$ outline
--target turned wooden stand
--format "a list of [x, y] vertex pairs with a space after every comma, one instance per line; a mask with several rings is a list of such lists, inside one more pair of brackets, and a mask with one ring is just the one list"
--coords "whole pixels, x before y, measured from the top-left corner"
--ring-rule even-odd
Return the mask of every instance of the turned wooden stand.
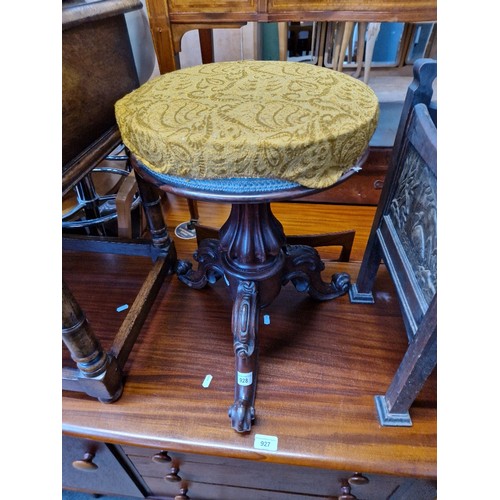
[[[235, 389], [234, 402], [228, 411], [232, 428], [239, 432], [249, 432], [255, 416], [254, 403], [257, 383], [258, 363], [258, 330], [260, 310], [269, 305], [277, 296], [283, 286], [291, 282], [299, 292], [306, 292], [317, 301], [331, 300], [347, 293], [350, 285], [350, 276], [345, 272], [333, 274], [330, 282], [324, 282], [321, 276], [324, 266], [316, 249], [308, 245], [287, 243], [282, 225], [272, 212], [271, 201], [283, 201], [316, 193], [321, 190], [299, 186], [276, 191], [264, 191], [248, 193], [226, 191], [222, 193], [179, 187], [164, 183], [154, 176], [132, 154], [132, 162], [140, 185], [144, 182], [155, 185], [164, 191], [199, 200], [231, 203], [232, 207], [228, 219], [220, 230], [218, 238], [206, 238], [201, 241], [194, 257], [198, 264], [194, 270], [191, 262], [183, 260], [177, 264], [177, 274], [180, 280], [191, 288], [200, 289], [223, 278], [233, 299], [232, 320], [233, 343], [235, 358]], [[353, 174], [354, 169], [344, 174], [336, 184], [341, 183]], [[150, 220], [161, 220], [156, 216], [150, 216]], [[156, 231], [161, 232], [159, 226]]]

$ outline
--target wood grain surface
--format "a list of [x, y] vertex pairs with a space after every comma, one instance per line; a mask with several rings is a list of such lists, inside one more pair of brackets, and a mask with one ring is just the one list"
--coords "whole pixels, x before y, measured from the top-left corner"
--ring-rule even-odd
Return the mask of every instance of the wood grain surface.
[[[234, 362], [231, 328], [231, 302], [223, 281], [202, 290], [190, 290], [174, 276], [167, 276], [125, 367], [126, 379], [122, 397], [113, 404], [104, 404], [78, 393], [64, 391], [62, 401], [63, 433], [107, 442], [194, 453], [315, 467], [430, 478], [436, 478], [436, 372], [429, 378], [411, 410], [413, 428], [383, 428], [378, 422], [372, 396], [385, 392], [403, 356], [407, 341], [392, 284], [383, 268], [376, 283], [376, 305], [351, 304], [346, 296], [319, 304], [287, 284], [273, 303], [262, 311], [259, 328], [260, 344], [259, 381], [256, 402], [256, 421], [250, 433], [241, 435], [231, 430], [227, 410], [233, 399]], [[63, 253], [63, 274], [105, 348], [109, 348], [123, 318], [116, 310], [118, 306], [132, 302], [151, 265], [148, 258], [72, 252]], [[303, 232], [317, 232], [319, 221], [314, 217], [315, 205], [308, 205], [307, 218], [300, 203], [276, 206], [286, 228]], [[279, 444], [276, 453], [254, 449], [254, 434], [277, 436]], [[339, 271], [348, 271], [355, 280], [359, 266], [355, 255], [352, 262], [341, 264], [327, 262], [324, 277]], [[366, 234], [372, 218], [361, 210], [347, 218], [362, 234]], [[224, 217], [224, 206], [214, 205], [209, 216], [202, 204], [201, 212], [204, 222], [215, 223]], [[184, 207], [175, 200], [169, 200], [170, 221], [182, 220]], [[180, 258], [190, 254], [194, 240], [174, 239]], [[201, 384], [208, 373], [213, 376], [210, 386], [204, 389]], [[71, 366], [69, 355], [63, 351], [63, 366]], [[269, 315], [270, 324], [263, 324], [263, 314]], [[338, 207], [330, 207], [330, 212], [339, 214]]]

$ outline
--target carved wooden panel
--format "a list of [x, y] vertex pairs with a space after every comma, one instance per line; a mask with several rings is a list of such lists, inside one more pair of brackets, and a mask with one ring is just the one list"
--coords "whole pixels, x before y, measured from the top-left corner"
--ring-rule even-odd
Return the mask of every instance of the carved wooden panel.
[[413, 146], [409, 145], [407, 156], [403, 165], [399, 182], [389, 207], [389, 215], [395, 227], [418, 284], [428, 304], [437, 290], [437, 210], [436, 177], [425, 163]]

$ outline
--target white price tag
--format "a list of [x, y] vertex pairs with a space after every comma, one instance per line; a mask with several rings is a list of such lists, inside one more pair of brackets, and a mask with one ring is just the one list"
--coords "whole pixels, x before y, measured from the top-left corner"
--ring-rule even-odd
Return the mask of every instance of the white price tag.
[[243, 386], [249, 386], [252, 384], [253, 378], [253, 372], [244, 373], [240, 372], [237, 372], [237, 381], [238, 385]]
[[212, 375], [208, 374], [207, 374], [203, 382], [202, 383], [202, 387], [207, 388], [208, 388], [212, 380]]
[[274, 436], [270, 436], [258, 434], [256, 434], [254, 440], [254, 448], [257, 449], [271, 451], [277, 451], [278, 447], [278, 437]]

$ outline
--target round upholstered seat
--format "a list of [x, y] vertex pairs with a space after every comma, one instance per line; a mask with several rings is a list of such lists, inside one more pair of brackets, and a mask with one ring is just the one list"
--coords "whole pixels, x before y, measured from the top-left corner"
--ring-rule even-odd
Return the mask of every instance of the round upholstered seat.
[[207, 180], [248, 178], [281, 180], [311, 188], [325, 188], [337, 182], [344, 172], [354, 165], [365, 150], [376, 128], [379, 111], [377, 97], [367, 85], [345, 74], [304, 63], [268, 61], [239, 61], [208, 64], [179, 70], [159, 76], [119, 100], [115, 107], [117, 121], [124, 143], [141, 163], [166, 180]]

